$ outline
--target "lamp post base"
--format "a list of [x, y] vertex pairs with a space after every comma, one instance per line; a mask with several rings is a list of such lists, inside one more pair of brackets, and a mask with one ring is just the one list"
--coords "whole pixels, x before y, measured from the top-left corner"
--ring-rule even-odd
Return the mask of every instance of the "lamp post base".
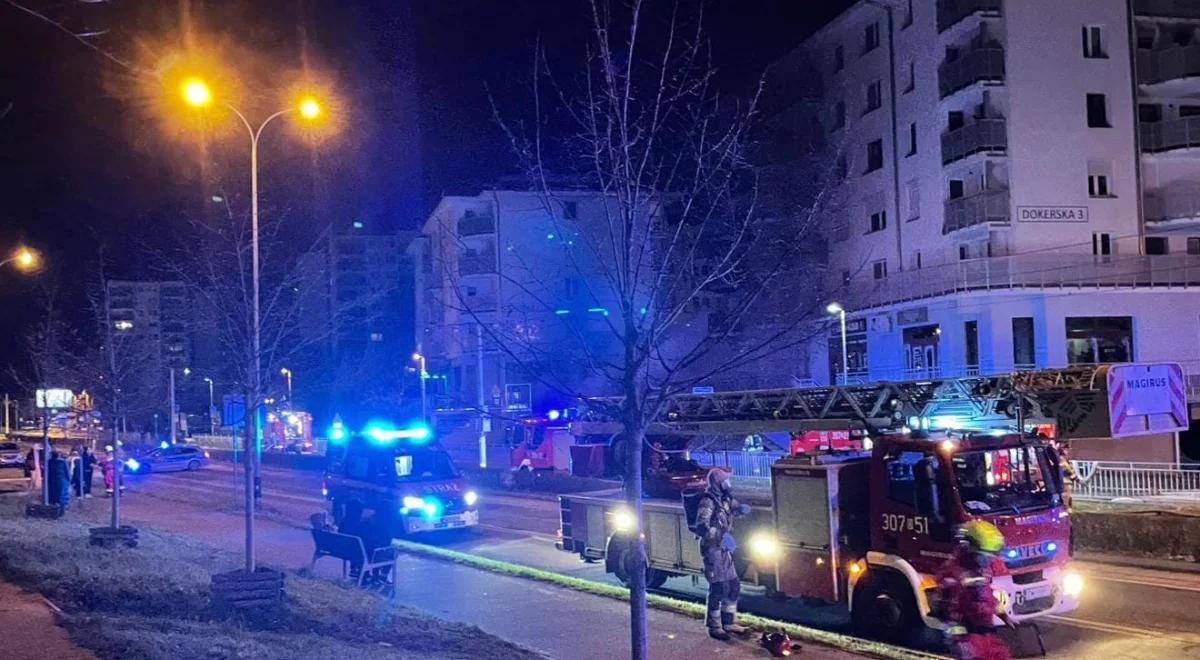
[[31, 503], [26, 506], [26, 517], [32, 518], [53, 519], [59, 519], [63, 514], [63, 510], [57, 505], [52, 504], [48, 505], [39, 503]]

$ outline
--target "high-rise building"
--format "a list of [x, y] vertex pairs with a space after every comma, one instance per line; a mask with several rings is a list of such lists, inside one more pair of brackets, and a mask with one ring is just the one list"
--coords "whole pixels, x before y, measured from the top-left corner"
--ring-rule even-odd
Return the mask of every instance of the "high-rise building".
[[[833, 322], [813, 345], [813, 376], [819, 381], [950, 376], [1087, 363], [1161, 360], [1182, 362], [1195, 390], [1200, 388], [1200, 146], [1200, 2], [1170, 0], [861, 0], [822, 28], [774, 68], [775, 77], [820, 77], [819, 91], [809, 101], [824, 128], [823, 149], [836, 204], [827, 222], [829, 258], [825, 297], [847, 309], [845, 362], [839, 325]], [[1175, 460], [1167, 444], [1141, 460]]]
[[189, 301], [186, 287], [179, 282], [108, 280], [107, 285], [107, 311], [114, 335], [128, 338], [128, 342], [138, 344], [136, 354], [149, 360], [145, 370], [164, 374], [169, 367], [181, 370], [190, 365], [191, 349]]

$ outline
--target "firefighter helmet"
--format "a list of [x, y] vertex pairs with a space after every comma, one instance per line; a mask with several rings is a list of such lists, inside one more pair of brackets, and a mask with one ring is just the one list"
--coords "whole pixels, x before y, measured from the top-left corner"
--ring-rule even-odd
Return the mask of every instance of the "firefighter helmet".
[[980, 520], [974, 520], [965, 524], [961, 530], [962, 538], [980, 551], [991, 553], [998, 553], [1004, 545], [1004, 536], [993, 524]]

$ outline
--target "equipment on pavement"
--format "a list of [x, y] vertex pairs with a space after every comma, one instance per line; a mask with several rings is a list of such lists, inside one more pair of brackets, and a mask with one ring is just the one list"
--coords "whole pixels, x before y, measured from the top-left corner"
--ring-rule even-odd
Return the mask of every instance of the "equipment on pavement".
[[772, 654], [773, 657], [788, 657], [801, 651], [801, 645], [791, 640], [787, 633], [782, 631], [776, 632], [770, 632], [764, 631], [759, 643]]

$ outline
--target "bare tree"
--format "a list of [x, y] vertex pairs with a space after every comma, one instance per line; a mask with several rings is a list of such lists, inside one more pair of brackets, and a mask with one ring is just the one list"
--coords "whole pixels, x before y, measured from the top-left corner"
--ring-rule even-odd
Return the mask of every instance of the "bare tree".
[[[558, 70], [565, 58], [536, 53], [531, 121], [516, 121], [497, 110], [497, 118], [554, 225], [555, 249], [522, 255], [520, 247], [505, 246], [504, 285], [517, 293], [488, 315], [474, 308], [459, 287], [450, 291], [450, 303], [473, 319], [508, 360], [546, 384], [574, 397], [587, 398], [606, 382], [619, 396], [588, 400], [589, 410], [621, 423], [623, 430], [615, 441], [625, 462], [625, 497], [638, 522], [642, 521], [643, 455], [647, 430], [668, 397], [736, 367], [776, 355], [809, 339], [799, 328], [814, 317], [813, 292], [821, 272], [805, 262], [826, 197], [818, 185], [803, 203], [771, 216], [759, 209], [759, 184], [749, 156], [759, 118], [759, 89], [738, 98], [726, 98], [717, 92], [700, 13], [684, 15], [678, 3], [664, 13], [642, 0], [624, 4], [590, 0], [589, 35], [583, 59]], [[632, 658], [647, 658], [645, 546], [640, 535], [633, 534], [626, 558], [630, 589]], [[577, 275], [592, 314], [582, 323], [571, 314], [556, 314], [554, 292], [563, 271]], [[555, 173], [566, 172], [589, 190], [598, 213], [567, 220], [563, 205], [570, 196]], [[434, 248], [434, 257], [449, 265], [462, 258], [452, 248]]]

